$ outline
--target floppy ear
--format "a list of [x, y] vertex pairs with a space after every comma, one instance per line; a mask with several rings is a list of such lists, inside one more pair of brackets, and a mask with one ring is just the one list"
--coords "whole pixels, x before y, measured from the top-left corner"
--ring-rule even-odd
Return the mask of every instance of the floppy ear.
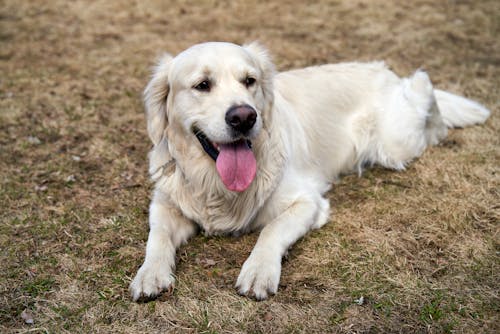
[[255, 41], [248, 44], [243, 45], [243, 47], [256, 61], [260, 68], [261, 68], [264, 80], [272, 82], [272, 79], [275, 73], [275, 68], [268, 50], [259, 43]]
[[148, 133], [154, 145], [157, 145], [161, 140], [165, 129], [167, 125], [166, 102], [169, 91], [168, 80], [168, 74], [171, 62], [173, 58], [170, 54], [165, 54], [160, 60], [155, 68], [151, 79], [144, 91], [144, 101], [146, 113], [147, 126]]
[[[265, 104], [262, 107], [264, 112], [271, 110], [273, 104], [274, 98], [273, 78], [276, 72], [275, 68], [268, 51], [262, 46], [257, 42], [251, 42], [253, 43], [243, 45], [243, 47], [251, 56], [257, 64], [261, 71], [261, 87], [264, 100], [263, 100]], [[268, 115], [265, 117], [268, 123], [272, 123], [272, 116], [270, 112], [267, 112]]]

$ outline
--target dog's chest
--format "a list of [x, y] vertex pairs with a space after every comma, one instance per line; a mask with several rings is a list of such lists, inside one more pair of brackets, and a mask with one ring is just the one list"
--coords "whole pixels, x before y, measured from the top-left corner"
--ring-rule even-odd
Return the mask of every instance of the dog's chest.
[[256, 197], [254, 192], [250, 191], [246, 194], [231, 194], [224, 196], [212, 193], [207, 193], [190, 191], [188, 186], [186, 189], [191, 195], [188, 201], [183, 201], [178, 197], [178, 203], [179, 207], [185, 216], [196, 222], [204, 231], [208, 235], [214, 235], [240, 232], [244, 232], [250, 229], [252, 221], [263, 204], [255, 200]]
[[[245, 233], [252, 229], [252, 224], [254, 219], [263, 207], [279, 181], [278, 173], [266, 173], [262, 169], [248, 189], [240, 193], [233, 192], [226, 190], [221, 182], [215, 178], [203, 177], [196, 179], [192, 177], [188, 178], [179, 168], [174, 173], [157, 184], [161, 191], [168, 195], [168, 200], [178, 208], [184, 216], [198, 224], [207, 235], [213, 235], [238, 233]], [[204, 183], [200, 180], [210, 180]], [[201, 172], [196, 175], [201, 176]]]

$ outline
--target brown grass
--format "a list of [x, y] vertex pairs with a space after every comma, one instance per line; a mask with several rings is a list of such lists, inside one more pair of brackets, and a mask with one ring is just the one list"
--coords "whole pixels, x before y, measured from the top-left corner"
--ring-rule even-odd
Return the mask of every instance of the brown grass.
[[[0, 332], [41, 333], [113, 332], [292, 333], [418, 332], [489, 333], [500, 332], [498, 285], [499, 281], [500, 97], [500, 3], [496, 1], [360, 1], [169, 1], [3, 1], [0, 7], [0, 262]], [[367, 171], [362, 178], [347, 175], [329, 194], [334, 210], [329, 224], [298, 242], [284, 264], [279, 294], [267, 301], [257, 302], [238, 296], [233, 287], [239, 269], [256, 239], [255, 234], [237, 238], [195, 238], [178, 252], [178, 283], [173, 296], [144, 304], [132, 303], [126, 289], [142, 260], [147, 233], [147, 210], [151, 185], [148, 181], [146, 156], [149, 148], [140, 96], [155, 57], [165, 50], [175, 53], [196, 42], [214, 40], [245, 42], [257, 39], [270, 48], [280, 69], [338, 61], [384, 59], [402, 76], [420, 67], [427, 69], [436, 85], [477, 99], [494, 111], [486, 125], [453, 131], [443, 144], [429, 150], [402, 174], [377, 168]], [[35, 324], [26, 324], [20, 314], [30, 312]]]

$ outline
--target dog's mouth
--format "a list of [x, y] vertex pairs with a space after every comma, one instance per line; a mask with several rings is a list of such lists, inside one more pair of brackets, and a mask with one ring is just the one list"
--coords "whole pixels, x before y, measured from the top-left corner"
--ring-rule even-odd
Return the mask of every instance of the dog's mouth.
[[193, 131], [204, 150], [216, 163], [216, 169], [222, 181], [228, 190], [239, 192], [246, 190], [252, 182], [256, 173], [256, 160], [252, 150], [251, 142], [247, 139], [241, 139], [228, 143], [216, 143], [212, 141], [200, 130], [195, 128]]

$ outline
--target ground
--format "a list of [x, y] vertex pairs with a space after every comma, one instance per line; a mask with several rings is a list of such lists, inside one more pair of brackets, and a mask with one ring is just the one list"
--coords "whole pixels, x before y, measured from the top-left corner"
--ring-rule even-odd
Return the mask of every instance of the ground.
[[[499, 325], [500, 107], [500, 1], [466, 1], [337, 0], [317, 2], [307, 0], [267, 1], [23, 1], [3, 0], [0, 9], [0, 263], [0, 331], [6, 333], [147, 333], [186, 332], [215, 333], [499, 333]], [[237, 295], [233, 284], [258, 235], [252, 234], [238, 238], [197, 236], [178, 252], [177, 285], [173, 294], [148, 303], [133, 303], [127, 288], [142, 260], [147, 236], [147, 211], [152, 186], [147, 177], [147, 153], [151, 145], [146, 133], [141, 94], [155, 59], [165, 51], [176, 53], [199, 41], [221, 40], [241, 43], [258, 40], [270, 49], [279, 70], [323, 63], [359, 60], [385, 60], [399, 75], [408, 75], [420, 67], [428, 71], [436, 86], [478, 100], [493, 111], [485, 125], [453, 130], [442, 144], [428, 150], [402, 173], [376, 168], [342, 178], [328, 194], [333, 208], [329, 224], [298, 241], [285, 260], [278, 295], [260, 303]]]

